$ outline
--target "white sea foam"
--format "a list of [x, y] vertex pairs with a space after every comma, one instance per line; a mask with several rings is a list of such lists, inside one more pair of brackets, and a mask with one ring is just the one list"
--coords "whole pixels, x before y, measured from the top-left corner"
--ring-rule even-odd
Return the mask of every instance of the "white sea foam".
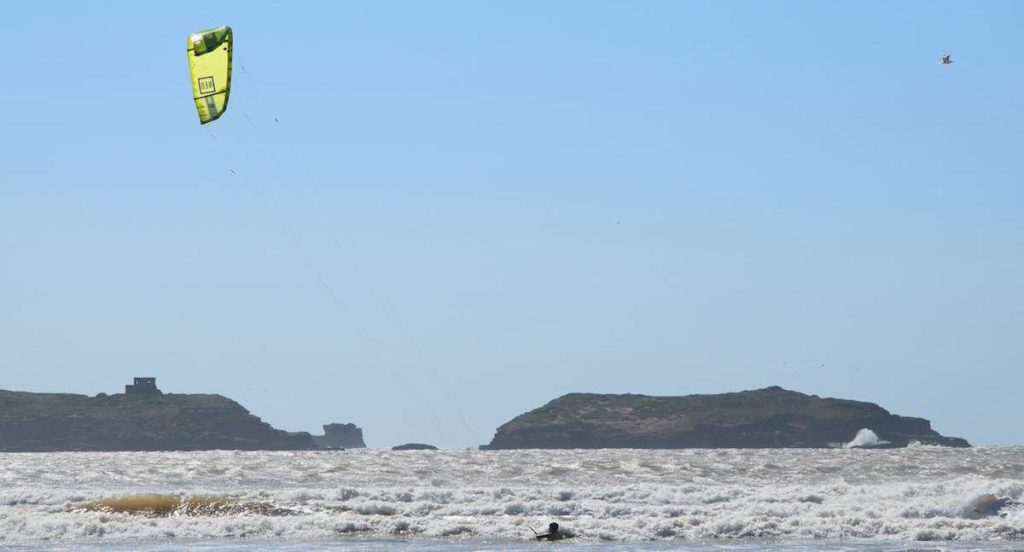
[[888, 441], [880, 440], [875, 432], [868, 428], [863, 428], [858, 431], [853, 440], [845, 445], [845, 448], [869, 448], [878, 446], [888, 444]]
[[[728, 450], [405, 451], [361, 450], [318, 452], [214, 452], [0, 454], [0, 546], [63, 543], [76, 546], [129, 545], [151, 547], [170, 542], [212, 542], [366, 543], [370, 550], [392, 538], [421, 542], [424, 551], [435, 543], [505, 543], [524, 540], [554, 520], [577, 535], [576, 543], [610, 543], [779, 542], [795, 545], [818, 542], [889, 543], [920, 541], [1021, 544], [1024, 534], [1024, 518], [1014, 504], [1024, 495], [1024, 448], [950, 449], [925, 447], [900, 449]], [[87, 502], [141, 494], [220, 497], [273, 507], [193, 515], [182, 513], [166, 517], [80, 509]]]

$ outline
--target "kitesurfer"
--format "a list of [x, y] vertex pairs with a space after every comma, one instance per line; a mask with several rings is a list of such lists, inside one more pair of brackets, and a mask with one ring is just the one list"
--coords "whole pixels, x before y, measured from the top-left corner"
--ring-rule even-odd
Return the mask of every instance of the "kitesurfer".
[[538, 534], [536, 537], [537, 540], [542, 540], [555, 541], [569, 538], [573, 535], [559, 530], [559, 526], [558, 523], [553, 522], [549, 524], [548, 532], [543, 534]]

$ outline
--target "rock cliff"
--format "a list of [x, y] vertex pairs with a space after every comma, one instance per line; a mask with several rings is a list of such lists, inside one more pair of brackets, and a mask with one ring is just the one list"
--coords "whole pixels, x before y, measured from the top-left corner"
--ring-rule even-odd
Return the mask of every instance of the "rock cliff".
[[871, 429], [878, 438], [878, 446], [902, 447], [916, 441], [922, 444], [964, 447], [971, 446], [963, 439], [943, 436], [932, 430], [928, 420], [894, 415], [872, 403], [813, 396], [776, 387], [713, 395], [693, 395], [674, 397], [574, 393], [562, 396], [539, 408], [519, 416], [498, 428], [492, 441], [482, 449], [566, 448], [809, 448], [841, 446], [852, 441], [860, 429]]

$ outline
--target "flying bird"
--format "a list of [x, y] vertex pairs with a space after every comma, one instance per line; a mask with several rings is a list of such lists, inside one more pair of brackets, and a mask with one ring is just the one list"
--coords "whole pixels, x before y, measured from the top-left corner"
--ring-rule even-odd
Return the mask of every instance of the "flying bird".
[[950, 54], [945, 54], [941, 59], [941, 63], [944, 64], [952, 64], [953, 62]]

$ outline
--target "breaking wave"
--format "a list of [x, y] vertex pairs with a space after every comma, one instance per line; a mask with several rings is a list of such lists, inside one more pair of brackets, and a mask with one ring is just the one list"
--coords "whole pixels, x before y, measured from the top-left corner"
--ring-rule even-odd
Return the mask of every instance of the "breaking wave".
[[878, 446], [888, 444], [888, 441], [880, 440], [876, 434], [871, 429], [863, 428], [858, 431], [853, 440], [845, 445], [845, 448], [869, 448]]
[[521, 542], [553, 520], [577, 535], [576, 543], [764, 542], [809, 543], [835, 540], [874, 543], [925, 541], [1020, 543], [1024, 536], [1024, 515], [1019, 504], [1024, 491], [1024, 448], [948, 449], [921, 447], [900, 449], [650, 450], [478, 451], [458, 450], [403, 452], [364, 450], [320, 452], [236, 452], [0, 454], [0, 546], [64, 543], [77, 546], [110, 543], [152, 543], [235, 539], [306, 543], [351, 539], [432, 539], [444, 542]]
[[157, 517], [188, 515], [189, 516], [223, 516], [245, 514], [257, 514], [267, 516], [296, 514], [293, 510], [277, 507], [267, 503], [237, 500], [229, 497], [207, 496], [180, 496], [148, 494], [108, 498], [73, 506], [70, 510], [84, 512], [126, 513]]

